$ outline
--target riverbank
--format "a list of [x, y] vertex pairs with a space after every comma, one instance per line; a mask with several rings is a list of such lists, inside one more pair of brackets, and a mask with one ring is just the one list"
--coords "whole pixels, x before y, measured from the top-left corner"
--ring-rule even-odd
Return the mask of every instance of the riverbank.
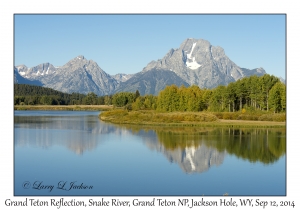
[[248, 128], [246, 127], [252, 128], [259, 127], [263, 128], [282, 127], [286, 126], [285, 122], [264, 121], [250, 120], [232, 120], [220, 119], [212, 113], [206, 112], [158, 112], [151, 110], [133, 111], [120, 110], [113, 110], [102, 112], [99, 116], [100, 119], [104, 121], [119, 124], [147, 125], [168, 126], [195, 126], [218, 127], [227, 127]]
[[103, 105], [15, 105], [14, 108], [14, 110], [45, 110], [49, 111], [54, 110], [75, 111], [107, 111], [113, 109], [113, 106]]

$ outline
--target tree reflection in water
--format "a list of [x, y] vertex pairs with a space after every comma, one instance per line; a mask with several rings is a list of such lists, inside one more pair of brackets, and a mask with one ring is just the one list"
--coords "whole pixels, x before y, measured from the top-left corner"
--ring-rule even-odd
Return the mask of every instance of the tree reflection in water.
[[[208, 170], [212, 166], [222, 164], [226, 154], [230, 154], [251, 162], [260, 162], [266, 164], [270, 164], [276, 162], [286, 151], [286, 132], [285, 128], [280, 129], [276, 128], [252, 129], [244, 129], [201, 127], [159, 127], [151, 126], [117, 125], [101, 122], [96, 115], [87, 115], [83, 116], [14, 116], [15, 129], [18, 128], [22, 129], [15, 134], [15, 145], [21, 146], [28, 144], [47, 148], [55, 144], [64, 146], [78, 154], [82, 154], [91, 150], [97, 147], [101, 141], [105, 141], [104, 134], [112, 134], [121, 136], [132, 135], [141, 137], [145, 145], [150, 149], [154, 149], [164, 154], [169, 161], [177, 163], [186, 173], [201, 172]], [[36, 132], [31, 132], [33, 128]]]

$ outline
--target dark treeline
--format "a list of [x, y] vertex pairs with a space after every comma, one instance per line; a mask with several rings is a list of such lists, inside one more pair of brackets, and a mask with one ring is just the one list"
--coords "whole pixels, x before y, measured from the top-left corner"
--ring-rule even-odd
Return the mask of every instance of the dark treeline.
[[111, 105], [112, 97], [107, 95], [98, 97], [95, 93], [88, 93], [87, 95], [78, 93], [73, 93], [71, 94], [65, 93], [48, 88], [38, 86], [23, 84], [14, 84], [14, 105], [106, 105]]
[[286, 106], [286, 86], [277, 77], [266, 74], [260, 77], [254, 76], [246, 77], [240, 80], [231, 83], [226, 86], [221, 85], [213, 89], [202, 89], [195, 85], [188, 87], [183, 86], [179, 87], [175, 85], [168, 86], [163, 90], [159, 92], [158, 96], [150, 95], [141, 96], [138, 90], [134, 93], [126, 92], [115, 93], [114, 95], [98, 96], [93, 93], [88, 93], [87, 95], [75, 93], [69, 94], [63, 93], [49, 88], [45, 88], [37, 86], [15, 84], [15, 105], [27, 104], [32, 105], [40, 104], [55, 105], [113, 105], [116, 107], [124, 107], [128, 110], [140, 110], [149, 109], [167, 112], [178, 111], [200, 111], [223, 112], [232, 112], [250, 110], [271, 111], [275, 113], [281, 112], [285, 112]]

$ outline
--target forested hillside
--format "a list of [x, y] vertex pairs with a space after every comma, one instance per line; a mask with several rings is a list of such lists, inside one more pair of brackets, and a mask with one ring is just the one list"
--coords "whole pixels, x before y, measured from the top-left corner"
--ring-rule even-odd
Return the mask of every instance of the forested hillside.
[[[54, 90], [50, 88], [47, 88], [38, 86], [23, 84], [14, 84], [14, 105], [66, 105], [83, 104], [92, 103], [87, 96], [87, 95], [76, 93], [69, 94]], [[91, 95], [95, 97], [92, 99], [97, 98], [94, 94]]]

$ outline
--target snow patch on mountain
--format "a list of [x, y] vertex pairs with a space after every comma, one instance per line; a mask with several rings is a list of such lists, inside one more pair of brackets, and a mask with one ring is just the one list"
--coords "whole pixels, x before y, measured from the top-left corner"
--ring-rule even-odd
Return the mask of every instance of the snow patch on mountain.
[[196, 43], [193, 43], [192, 49], [190, 53], [188, 54], [187, 55], [188, 59], [192, 59], [191, 56], [195, 46], [196, 46]]
[[[196, 45], [196, 43], [193, 43], [193, 45], [190, 53], [188, 54], [187, 55], [188, 60], [187, 58], [186, 62], [186, 66], [191, 69], [193, 70], [197, 69], [202, 65], [198, 64], [195, 60], [195, 57], [191, 57], [191, 56]], [[193, 61], [188, 61], [191, 60]]]
[[186, 61], [186, 66], [189, 68], [193, 70], [197, 69], [202, 65], [198, 64], [195, 60], [195, 57], [193, 57], [193, 61], [192, 62]]

